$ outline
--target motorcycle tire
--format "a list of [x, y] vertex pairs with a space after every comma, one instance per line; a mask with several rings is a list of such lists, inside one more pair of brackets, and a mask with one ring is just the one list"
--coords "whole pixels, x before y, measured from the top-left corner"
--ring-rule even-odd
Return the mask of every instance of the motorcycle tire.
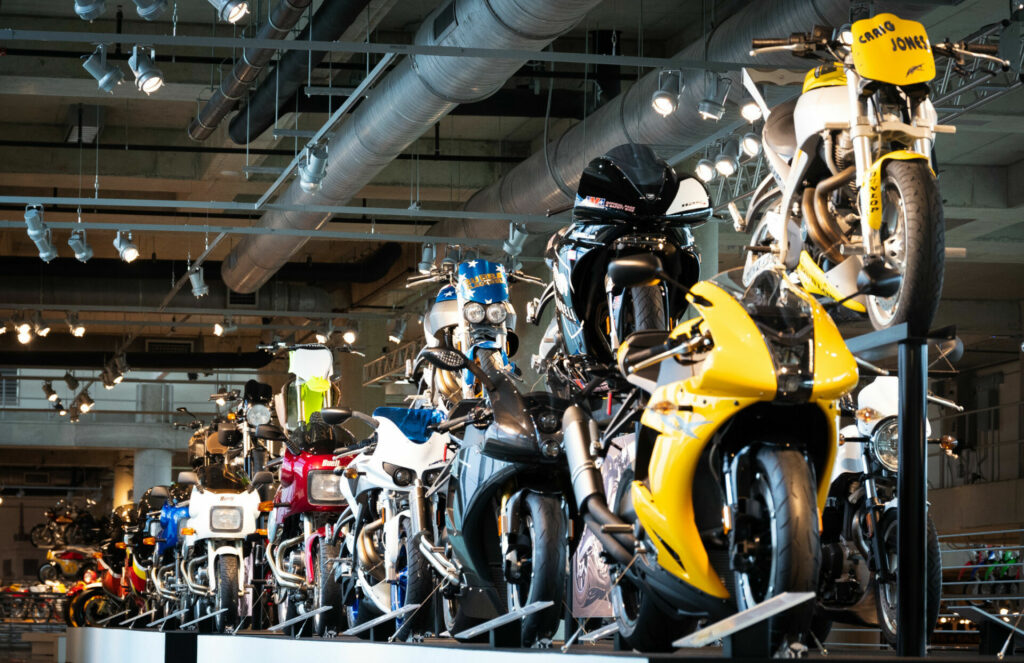
[[[353, 604], [346, 607], [349, 628], [362, 625], [382, 615], [369, 598], [359, 598]], [[370, 630], [374, 630], [375, 639], [390, 637], [394, 632], [394, 622], [390, 621], [370, 629], [360, 632], [355, 637], [365, 640], [370, 639], [371, 635]]]
[[429, 629], [432, 623], [432, 614], [429, 599], [434, 587], [432, 568], [420, 550], [418, 533], [412, 531], [410, 518], [403, 518], [399, 526], [402, 546], [396, 566], [400, 584], [404, 572], [405, 580], [404, 598], [397, 592], [401, 584], [392, 585], [392, 610], [398, 609], [408, 605], [419, 604], [420, 608], [410, 615], [406, 616], [400, 623], [396, 622], [396, 631], [394, 639], [400, 641], [407, 641]]
[[331, 610], [316, 615], [311, 618], [314, 633], [319, 636], [325, 636], [332, 632], [337, 633], [343, 630], [342, 600], [340, 584], [335, 580], [333, 570], [329, 565], [329, 560], [338, 557], [340, 548], [338, 544], [329, 545], [321, 541], [314, 551], [313, 555], [315, 594], [314, 609], [325, 606], [333, 606]]
[[[897, 638], [898, 581], [895, 579], [897, 554], [897, 515], [895, 509], [890, 509], [880, 520], [878, 531], [882, 537], [882, 546], [890, 562], [890, 569], [895, 569], [894, 580], [887, 584], [876, 588], [876, 609], [879, 627], [886, 642], [892, 648], [896, 648]], [[929, 513], [926, 528], [926, 581], [925, 596], [926, 632], [929, 641], [938, 618], [942, 589], [942, 578], [941, 555], [936, 527]]]
[[874, 329], [883, 329], [906, 322], [912, 335], [921, 335], [927, 333], [933, 320], [942, 291], [945, 249], [943, 208], [941, 198], [927, 162], [923, 160], [897, 161], [886, 162], [882, 185], [882, 237], [885, 261], [898, 264], [902, 272], [902, 281], [898, 293], [890, 298], [868, 297], [867, 312]]
[[[293, 592], [287, 592], [281, 599], [277, 606], [277, 623], [282, 623], [294, 618], [299, 614], [295, 597]], [[298, 631], [302, 624], [300, 623], [283, 627], [282, 632], [286, 637], [293, 637], [297, 635]]]
[[83, 593], [78, 600], [78, 608], [75, 612], [76, 621], [82, 626], [101, 626], [100, 622], [110, 616], [115, 614], [123, 609], [120, 604], [111, 599], [100, 587]]
[[53, 564], [48, 563], [41, 566], [40, 567], [37, 574], [40, 582], [45, 583], [49, 581], [56, 581], [60, 579], [62, 574], [60, 568]]
[[213, 618], [215, 628], [217, 632], [223, 633], [233, 628], [238, 623], [239, 615], [238, 602], [238, 585], [239, 559], [231, 555], [222, 555], [216, 561], [216, 585], [215, 610], [227, 608], [226, 612], [221, 613]]
[[[820, 549], [816, 494], [811, 470], [805, 457], [798, 450], [764, 446], [755, 454], [753, 480], [748, 490], [748, 515], [760, 519], [759, 540], [772, 541], [777, 545], [756, 552], [757, 558], [748, 571], [734, 571], [737, 609], [742, 611], [783, 592], [816, 592], [819, 575]], [[773, 653], [786, 643], [799, 641], [810, 629], [814, 608], [813, 602], [807, 602], [769, 620]], [[771, 597], [766, 593], [770, 587], [772, 591]]]
[[86, 539], [85, 530], [77, 523], [70, 523], [64, 530], [64, 539], [68, 545], [78, 545], [87, 543]]
[[660, 286], [638, 286], [630, 289], [633, 311], [633, 327], [623, 338], [629, 333], [646, 330], [657, 330], [666, 329], [667, 325], [665, 310], [665, 302]]
[[529, 492], [522, 501], [524, 509], [520, 516], [520, 531], [513, 534], [518, 540], [529, 544], [529, 554], [520, 558], [530, 560], [528, 577], [517, 579], [507, 578], [507, 594], [509, 611], [539, 601], [553, 601], [551, 607], [526, 616], [521, 622], [522, 644], [528, 648], [551, 639], [555, 633], [561, 620], [567, 561], [567, 523], [561, 500], [552, 496]]
[[55, 542], [53, 530], [49, 528], [46, 524], [37, 524], [30, 532], [30, 540], [33, 546], [40, 549], [45, 549], [52, 548]]

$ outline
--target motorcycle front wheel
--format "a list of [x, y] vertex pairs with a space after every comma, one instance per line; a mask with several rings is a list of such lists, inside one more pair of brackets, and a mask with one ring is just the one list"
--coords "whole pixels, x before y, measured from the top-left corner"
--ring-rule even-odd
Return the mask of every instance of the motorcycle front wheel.
[[[898, 580], [897, 525], [897, 512], [892, 508], [880, 520], [878, 531], [881, 538], [881, 547], [886, 557], [892, 577], [892, 581], [878, 584], [876, 595], [876, 610], [880, 629], [885, 642], [895, 649], [897, 641]], [[929, 641], [939, 614], [942, 587], [941, 555], [936, 528], [930, 514], [928, 513], [926, 531], [926, 587], [925, 596], [926, 632]]]
[[[741, 612], [783, 592], [814, 592], [817, 588], [820, 560], [820, 550], [816, 496], [810, 465], [798, 450], [764, 446], [754, 456], [753, 480], [748, 490], [747, 509], [751, 538], [758, 543], [752, 554], [746, 552], [744, 569], [734, 572], [737, 607]], [[798, 641], [809, 631], [814, 608], [813, 602], [807, 602], [769, 620], [773, 652], [785, 643]]]
[[216, 560], [216, 571], [217, 577], [215, 603], [215, 610], [226, 608], [226, 611], [213, 617], [216, 631], [222, 633], [234, 627], [237, 623], [239, 618], [238, 603], [238, 578], [239, 562], [238, 558], [231, 555], [223, 555]]
[[330, 546], [322, 540], [313, 552], [314, 578], [314, 609], [326, 606], [331, 606], [332, 610], [312, 616], [314, 634], [324, 636], [331, 632], [341, 632], [343, 623], [341, 589], [340, 584], [336, 581], [332, 568], [328, 565], [330, 560], [338, 557], [340, 546], [336, 544]]
[[418, 604], [421, 606], [414, 613], [396, 621], [396, 632], [395, 639], [404, 641], [424, 632], [432, 622], [431, 606], [429, 600], [434, 587], [432, 567], [419, 549], [417, 533], [412, 531], [410, 518], [403, 518], [400, 524], [401, 547], [396, 565], [399, 581], [391, 586], [391, 608], [396, 610], [408, 605]]
[[552, 638], [561, 620], [567, 556], [567, 524], [561, 500], [552, 496], [529, 492], [523, 500], [524, 511], [520, 514], [518, 531], [509, 532], [516, 541], [517, 567], [511, 575], [506, 571], [508, 606], [510, 611], [538, 601], [552, 601], [554, 605], [525, 617], [521, 623], [522, 643], [528, 647]]
[[55, 540], [53, 530], [45, 524], [37, 524], [30, 532], [30, 540], [33, 546], [37, 548], [44, 549], [53, 547]]
[[898, 292], [890, 298], [867, 296], [867, 312], [874, 329], [883, 329], [905, 322], [909, 325], [911, 334], [925, 334], [933, 321], [942, 290], [945, 251], [944, 218], [941, 198], [927, 162], [923, 160], [893, 161], [886, 163], [882, 184], [882, 217], [880, 231], [885, 262], [900, 272], [902, 278]]
[[38, 577], [41, 582], [45, 583], [49, 581], [55, 581], [59, 580], [61, 576], [61, 569], [54, 564], [48, 563], [41, 566], [38, 571]]

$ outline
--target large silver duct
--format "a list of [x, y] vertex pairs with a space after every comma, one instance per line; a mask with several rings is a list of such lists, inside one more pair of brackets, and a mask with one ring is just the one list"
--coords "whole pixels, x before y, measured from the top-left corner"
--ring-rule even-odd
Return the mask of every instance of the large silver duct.
[[[415, 55], [406, 57], [384, 79], [341, 127], [329, 135], [329, 164], [320, 192], [305, 193], [295, 181], [278, 201], [290, 205], [341, 205], [351, 199], [381, 170], [427, 130], [459, 104], [479, 101], [496, 92], [525, 61], [517, 59], [472, 58]], [[416, 34], [415, 43], [459, 47], [523, 49], [538, 51], [575, 25], [601, 0], [454, 0], [433, 11]], [[273, 275], [308, 239], [263, 235], [247, 237], [234, 249], [222, 266], [222, 279], [233, 291], [252, 292]], [[316, 212], [270, 211], [259, 221], [263, 228], [319, 228], [331, 215]]]
[[[523, 214], [536, 214], [565, 209], [572, 206], [580, 175], [589, 161], [616, 146], [630, 142], [660, 146], [687, 146], [704, 139], [726, 124], [740, 118], [733, 108], [718, 122], [702, 119], [695, 109], [706, 93], [704, 72], [689, 70], [682, 72], [687, 83], [676, 112], [664, 118], [652, 110], [650, 100], [658, 85], [657, 69], [643, 77], [626, 92], [607, 103], [555, 141], [536, 153], [517, 166], [499, 181], [476, 193], [466, 204], [466, 210]], [[706, 60], [757, 64], [761, 67], [776, 64], [792, 66], [800, 61], [787, 54], [773, 54], [752, 59], [749, 55], [751, 40], [756, 37], [785, 37], [794, 32], [809, 32], [815, 25], [838, 26], [849, 22], [850, 0], [761, 0], [751, 3], [719, 25], [709, 37]], [[448, 220], [434, 225], [430, 234], [496, 238], [507, 237], [508, 227], [504, 222]], [[704, 58], [704, 42], [700, 40], [683, 49], [675, 57], [693, 60]], [[743, 94], [739, 72], [733, 72], [729, 100], [735, 100]], [[886, 11], [881, 4], [898, 4], [878, 2], [875, 7], [876, 12]], [[898, 2], [902, 16], [909, 14], [904, 4]], [[808, 61], [808, 69], [815, 65]]]

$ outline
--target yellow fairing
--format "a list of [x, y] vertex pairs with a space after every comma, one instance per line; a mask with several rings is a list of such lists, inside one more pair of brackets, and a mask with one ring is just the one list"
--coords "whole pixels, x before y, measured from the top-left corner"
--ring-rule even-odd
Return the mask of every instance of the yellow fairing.
[[806, 93], [811, 90], [821, 87], [836, 86], [845, 86], [847, 82], [845, 71], [842, 65], [835, 65], [831, 68], [822, 65], [811, 70], [806, 74], [803, 84], [802, 92]]
[[139, 578], [144, 580], [147, 578], [147, 574], [146, 569], [139, 565], [133, 555], [132, 562], [133, 570]]
[[[801, 252], [800, 259], [796, 270], [801, 278], [801, 283], [805, 290], [811, 293], [830, 297], [837, 301], [842, 299], [842, 295], [828, 279], [823, 271], [814, 261], [806, 250]], [[865, 313], [866, 309], [862, 304], [850, 298], [843, 305], [850, 309], [860, 313]]]
[[925, 27], [919, 22], [901, 19], [893, 14], [883, 13], [870, 18], [858, 21], [852, 25], [853, 40], [852, 49], [854, 64], [859, 75], [865, 78], [895, 85], [908, 85], [927, 82], [936, 77], [934, 58]]
[[876, 160], [867, 173], [867, 183], [869, 194], [869, 202], [868, 219], [869, 227], [875, 230], [880, 229], [882, 218], [881, 183], [881, 175], [884, 164], [889, 160], [908, 160], [923, 159], [927, 161], [927, 157], [919, 153], [907, 150], [898, 150], [883, 155]]
[[[694, 587], [714, 597], [728, 598], [730, 594], [711, 565], [697, 527], [693, 506], [693, 487], [701, 453], [718, 430], [742, 409], [759, 402], [774, 400], [777, 388], [774, 367], [760, 332], [736, 300], [713, 284], [700, 281], [692, 291], [710, 301], [712, 306], [694, 305], [705, 318], [705, 324], [712, 332], [715, 343], [699, 374], [682, 381], [661, 385], [655, 390], [642, 417], [642, 424], [661, 433], [654, 444], [647, 481], [634, 481], [630, 493], [639, 520], [655, 545], [660, 566]], [[819, 511], [825, 507], [838, 433], [835, 399], [853, 387], [857, 379], [856, 366], [834, 324], [821, 306], [806, 294], [801, 294], [811, 305], [815, 325], [814, 380], [812, 402], [822, 409], [828, 422], [828, 450], [817, 493]], [[665, 402], [675, 407], [658, 407]]]

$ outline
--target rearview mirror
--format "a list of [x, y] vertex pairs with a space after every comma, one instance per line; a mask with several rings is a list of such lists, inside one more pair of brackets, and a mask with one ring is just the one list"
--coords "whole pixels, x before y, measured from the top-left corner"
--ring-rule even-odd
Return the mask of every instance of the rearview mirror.
[[169, 495], [168, 489], [164, 486], [154, 486], [150, 492], [151, 497], [158, 498], [162, 498], [166, 499]]
[[322, 417], [324, 422], [329, 425], [338, 425], [342, 424], [352, 416], [352, 410], [349, 408], [327, 408], [320, 411]]
[[185, 485], [199, 485], [198, 477], [195, 472], [189, 471], [181, 471], [178, 476], [177, 483]]
[[277, 426], [269, 424], [262, 424], [257, 427], [255, 435], [258, 438], [273, 441], [283, 441], [286, 437], [282, 430]]
[[427, 348], [422, 351], [423, 358], [429, 363], [435, 367], [443, 370], [452, 371], [460, 370], [466, 368], [470, 361], [460, 352], [456, 350], [448, 348]]
[[257, 486], [271, 484], [274, 480], [274, 476], [271, 472], [263, 470], [256, 473], [252, 479], [252, 483]]
[[654, 285], [662, 271], [662, 265], [660, 259], [652, 254], [638, 254], [614, 259], [609, 264], [607, 272], [613, 284], [618, 287], [632, 287], [644, 285]]
[[901, 283], [901, 276], [897, 271], [885, 265], [882, 260], [873, 260], [864, 264], [857, 277], [857, 287], [860, 294], [886, 298], [897, 294]]

